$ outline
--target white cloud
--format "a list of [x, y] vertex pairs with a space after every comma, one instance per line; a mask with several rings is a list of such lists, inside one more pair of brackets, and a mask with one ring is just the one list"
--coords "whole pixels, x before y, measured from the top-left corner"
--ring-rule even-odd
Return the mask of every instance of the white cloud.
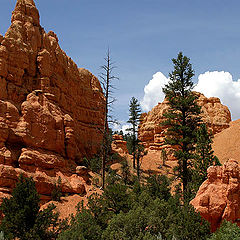
[[168, 83], [168, 79], [165, 75], [160, 72], [157, 72], [157, 73], [153, 75], [153, 77], [149, 82], [144, 88], [144, 97], [142, 101], [141, 102], [141, 106], [144, 112], [145, 111], [150, 111], [154, 106], [158, 104], [158, 102], [162, 102], [164, 99], [164, 93], [162, 92], [162, 88]]
[[121, 131], [122, 130], [124, 134], [127, 134], [128, 133], [127, 129], [130, 128], [130, 125], [124, 122], [125, 121], [120, 121], [120, 122], [118, 125], [117, 123], [113, 124], [113, 129], [111, 130], [116, 131]]
[[[216, 97], [220, 98], [221, 102], [225, 105], [230, 109], [232, 115], [232, 119], [235, 120], [240, 118], [240, 79], [237, 81], [233, 81], [232, 75], [228, 72], [221, 71], [221, 72], [216, 71], [212, 72], [205, 72], [204, 74], [200, 74], [198, 78], [198, 82], [193, 90], [203, 93], [207, 97]], [[141, 106], [144, 111], [149, 111], [160, 102], [164, 101], [164, 94], [162, 91], [162, 87], [168, 83], [169, 79], [160, 72], [157, 72], [145, 87], [144, 90], [144, 96], [141, 102]]]
[[202, 93], [207, 97], [216, 97], [220, 98], [221, 102], [229, 108], [231, 112], [233, 121], [234, 120], [240, 118], [240, 79], [237, 81], [233, 81], [232, 75], [228, 72], [220, 71], [222, 72], [215, 71], [213, 72], [205, 72], [204, 74], [200, 74], [198, 78], [198, 82], [195, 88], [193, 89], [195, 90]]

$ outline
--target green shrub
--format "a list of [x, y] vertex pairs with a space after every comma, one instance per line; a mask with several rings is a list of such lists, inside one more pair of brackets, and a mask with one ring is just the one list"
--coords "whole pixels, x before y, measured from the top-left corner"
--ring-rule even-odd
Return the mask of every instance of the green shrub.
[[157, 196], [159, 199], [163, 199], [167, 201], [171, 196], [170, 189], [170, 180], [164, 175], [153, 175], [148, 178], [147, 179], [147, 183], [146, 188], [151, 195], [151, 196], [156, 198]]
[[101, 165], [101, 161], [100, 157], [96, 156], [92, 158], [88, 158], [84, 157], [83, 159], [83, 163], [81, 163], [92, 171], [98, 173], [100, 172], [102, 166]]
[[40, 211], [40, 204], [39, 206], [40, 199], [38, 194], [36, 190], [35, 184], [32, 178], [26, 178], [21, 175], [18, 181], [10, 199], [4, 198], [2, 204], [0, 208], [4, 216], [0, 226], [0, 230], [4, 232], [6, 238], [9, 239], [18, 238], [22, 240], [28, 240], [32, 239], [36, 240], [41, 239], [47, 240], [56, 237], [60, 231], [66, 227], [66, 221], [59, 221], [58, 214], [53, 212], [55, 205], [49, 205], [47, 209]]
[[208, 240], [240, 240], [240, 228], [237, 226], [238, 225], [229, 221], [224, 220], [219, 229], [214, 233], [212, 235]]
[[96, 220], [92, 214], [90, 210], [86, 209], [82, 204], [79, 204], [78, 207], [76, 216], [71, 218], [70, 227], [66, 230], [59, 234], [58, 240], [100, 240], [101, 238], [101, 227], [98, 225]]
[[125, 185], [129, 183], [130, 181], [131, 175], [129, 166], [126, 158], [125, 158], [120, 162], [121, 164], [122, 177]]
[[61, 200], [62, 195], [63, 197], [62, 190], [62, 183], [60, 175], [56, 184], [55, 182], [51, 195], [53, 201], [57, 201], [60, 202]]

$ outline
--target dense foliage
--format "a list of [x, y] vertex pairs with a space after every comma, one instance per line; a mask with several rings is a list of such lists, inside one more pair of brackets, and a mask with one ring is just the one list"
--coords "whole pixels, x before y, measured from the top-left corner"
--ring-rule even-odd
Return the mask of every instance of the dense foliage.
[[240, 228], [235, 224], [231, 222], [224, 220], [220, 228], [214, 233], [212, 235], [208, 240], [239, 240], [240, 238]]
[[201, 218], [199, 214], [194, 211], [193, 207], [187, 205], [183, 205], [178, 194], [171, 195], [170, 190], [170, 182], [166, 176], [150, 176], [147, 181], [146, 185], [141, 185], [138, 180], [131, 186], [126, 186], [121, 179], [114, 178], [106, 187], [102, 195], [92, 195], [89, 200], [87, 208], [80, 205], [76, 216], [72, 218], [70, 226], [68, 230], [60, 234], [59, 239], [88, 239], [122, 240], [143, 239], [168, 239], [172, 240], [174, 236], [177, 240], [196, 239], [205, 239], [210, 236], [209, 224]]
[[207, 127], [205, 124], [201, 124], [198, 129], [196, 137], [197, 137], [196, 141], [195, 154], [195, 159], [193, 160], [192, 171], [192, 180], [191, 184], [192, 188], [191, 188], [194, 195], [196, 193], [200, 186], [207, 178], [207, 171], [208, 167], [212, 166], [221, 165], [217, 157], [215, 155], [214, 157], [214, 152], [212, 149], [212, 136]]
[[61, 222], [58, 218], [58, 214], [53, 212], [55, 205], [49, 205], [45, 210], [40, 210], [39, 202], [40, 202], [39, 196], [36, 190], [34, 182], [32, 178], [27, 178], [21, 175], [18, 181], [10, 199], [4, 198], [2, 204], [0, 208], [4, 216], [0, 226], [0, 229], [4, 235], [5, 239], [9, 239], [18, 238], [22, 240], [28, 240], [32, 239], [37, 240], [46, 239], [52, 239], [56, 238], [60, 231], [66, 227], [65, 222]]

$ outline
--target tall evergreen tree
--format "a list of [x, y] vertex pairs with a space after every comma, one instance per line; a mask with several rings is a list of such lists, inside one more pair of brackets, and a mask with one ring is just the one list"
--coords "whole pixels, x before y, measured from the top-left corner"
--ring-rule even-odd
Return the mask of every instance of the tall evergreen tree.
[[166, 119], [163, 124], [168, 127], [166, 132], [165, 143], [173, 146], [175, 150], [174, 153], [178, 161], [177, 174], [181, 181], [183, 187], [184, 199], [186, 200], [189, 190], [188, 186], [191, 179], [191, 162], [194, 157], [193, 153], [196, 141], [196, 132], [200, 122], [200, 108], [196, 102], [197, 96], [192, 92], [193, 86], [192, 77], [194, 76], [194, 72], [190, 63], [190, 59], [185, 56], [184, 57], [181, 51], [178, 55], [177, 59], [172, 59], [174, 66], [174, 70], [169, 75], [170, 79], [168, 84], [163, 89], [169, 104], [169, 110], [163, 115]]
[[200, 186], [207, 178], [207, 168], [213, 165], [221, 165], [217, 157], [213, 154], [214, 152], [211, 145], [212, 143], [212, 135], [208, 130], [208, 129], [205, 123], [201, 124], [197, 132], [196, 147], [195, 155], [196, 153], [195, 159], [193, 165], [193, 181], [195, 192], [197, 191]]
[[133, 167], [135, 170], [136, 166], [136, 155], [138, 140], [137, 134], [138, 126], [140, 121], [141, 113], [140, 105], [138, 101], [135, 97], [132, 97], [131, 101], [130, 99], [129, 112], [129, 118], [128, 123], [132, 124], [131, 125], [131, 126], [128, 130], [131, 134], [131, 139], [130, 137], [131, 143], [131, 147], [133, 158]]

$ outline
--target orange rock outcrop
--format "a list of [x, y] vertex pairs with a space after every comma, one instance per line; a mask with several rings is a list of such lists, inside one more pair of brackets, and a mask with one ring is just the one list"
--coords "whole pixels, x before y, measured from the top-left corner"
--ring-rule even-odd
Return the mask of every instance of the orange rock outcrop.
[[[166, 99], [161, 103], [156, 106], [149, 112], [142, 115], [142, 122], [139, 128], [139, 138], [145, 145], [148, 150], [160, 150], [163, 148], [165, 129], [161, 124], [164, 120], [163, 114], [168, 110], [169, 106]], [[228, 128], [231, 120], [231, 114], [228, 108], [220, 103], [220, 99], [215, 97], [207, 98], [202, 94], [195, 92], [198, 96], [198, 103], [201, 107], [202, 112], [201, 115], [204, 122], [207, 123], [208, 127], [212, 130], [213, 134], [220, 132], [224, 129]], [[169, 148], [168, 155], [171, 156], [171, 152]]]
[[211, 223], [211, 230], [215, 231], [220, 225], [224, 218], [229, 221], [236, 222], [240, 226], [240, 167], [239, 162], [232, 159], [230, 159], [222, 166], [212, 166], [208, 168], [208, 178], [200, 187], [195, 198], [190, 202], [200, 214], [204, 218]]
[[54, 184], [60, 175], [62, 179], [63, 192], [74, 193], [84, 193], [86, 181], [76, 173], [77, 164], [82, 156], [94, 154], [98, 150], [102, 138], [101, 129], [103, 128], [104, 98], [100, 84], [97, 78], [85, 69], [79, 69], [72, 59], [60, 48], [56, 34], [51, 31], [47, 34], [40, 25], [39, 13], [33, 0], [17, 0], [16, 7], [12, 14], [11, 25], [5, 35], [0, 37], [0, 192], [6, 195], [10, 193], [20, 173], [34, 178], [39, 192], [43, 198], [49, 199]]
[[112, 150], [120, 154], [127, 154], [128, 152], [127, 147], [127, 143], [124, 139], [123, 141], [123, 137], [122, 135], [114, 134], [113, 137], [112, 146]]

